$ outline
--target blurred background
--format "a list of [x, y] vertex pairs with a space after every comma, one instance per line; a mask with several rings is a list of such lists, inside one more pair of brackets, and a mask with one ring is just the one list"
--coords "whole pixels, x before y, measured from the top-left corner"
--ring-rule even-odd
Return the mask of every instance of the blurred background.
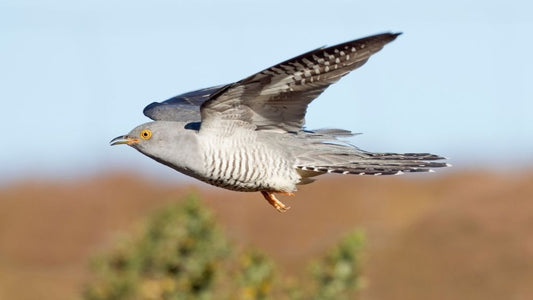
[[[334, 245], [343, 234], [359, 227], [366, 233], [363, 299], [531, 299], [533, 271], [533, 79], [532, 4], [526, 1], [448, 1], [442, 4], [423, 1], [386, 2], [382, 1], [272, 1], [257, 3], [242, 1], [52, 1], [9, 0], [0, 2], [0, 94], [3, 124], [0, 158], [0, 299], [71, 299], [79, 296], [82, 284], [88, 279], [88, 259], [108, 247], [119, 232], [128, 232], [154, 210], [193, 192], [212, 210], [227, 236], [238, 244], [255, 246], [273, 258], [283, 271], [298, 277], [312, 258]], [[235, 81], [308, 50], [386, 31], [405, 33], [360, 68], [334, 85], [309, 106], [306, 128], [342, 128], [363, 133], [351, 141], [362, 149], [379, 152], [429, 152], [449, 157], [454, 167], [431, 174], [385, 178], [326, 176], [312, 185], [302, 187], [296, 197], [285, 199], [292, 208], [288, 213], [278, 214], [257, 195], [220, 190], [186, 177], [126, 147], [109, 147], [108, 141], [149, 120], [141, 114], [145, 105], [191, 90]]]

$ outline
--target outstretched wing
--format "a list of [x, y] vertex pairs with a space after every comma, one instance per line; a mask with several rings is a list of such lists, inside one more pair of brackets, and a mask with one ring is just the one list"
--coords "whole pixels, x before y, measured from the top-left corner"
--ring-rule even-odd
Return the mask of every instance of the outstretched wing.
[[382, 49], [386, 44], [394, 40], [400, 33], [384, 33], [344, 43], [334, 46], [311, 51], [276, 65], [235, 83], [226, 86], [217, 91], [201, 106], [202, 124], [202, 129], [224, 126], [249, 126], [258, 130], [295, 131], [300, 130], [304, 124], [304, 118], [308, 104], [317, 97], [329, 86], [351, 71], [361, 66], [368, 60], [370, 56]]
[[192, 122], [197, 122], [201, 120], [200, 111], [200, 107], [204, 102], [208, 100], [210, 96], [218, 90], [224, 87], [224, 85], [217, 86], [206, 88], [178, 95], [162, 102], [154, 102], [145, 107], [143, 111], [144, 115], [153, 120]]

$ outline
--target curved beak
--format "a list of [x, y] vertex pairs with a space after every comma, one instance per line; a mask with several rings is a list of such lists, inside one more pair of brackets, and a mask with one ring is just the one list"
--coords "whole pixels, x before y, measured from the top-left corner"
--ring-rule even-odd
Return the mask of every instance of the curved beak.
[[139, 140], [135, 138], [132, 138], [126, 135], [122, 135], [124, 136], [119, 136], [111, 140], [110, 143], [111, 146], [123, 144], [131, 145], [139, 142]]

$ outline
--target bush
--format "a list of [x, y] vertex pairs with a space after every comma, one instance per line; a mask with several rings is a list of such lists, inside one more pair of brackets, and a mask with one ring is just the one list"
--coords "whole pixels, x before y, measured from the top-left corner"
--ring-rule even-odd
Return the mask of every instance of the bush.
[[364, 242], [364, 235], [359, 231], [355, 231], [347, 236], [335, 247], [319, 262], [315, 263], [312, 267], [312, 272], [316, 282], [315, 286], [316, 288], [313, 299], [321, 300], [328, 299], [350, 299], [351, 292], [361, 288], [361, 253]]
[[[92, 262], [93, 278], [84, 291], [84, 298], [89, 300], [154, 299], [269, 299], [273, 298], [278, 299], [332, 299], [353, 298], [355, 293], [360, 286], [360, 274], [361, 252], [363, 245], [363, 235], [359, 232], [352, 233], [344, 239], [321, 260], [315, 263], [312, 268], [312, 279], [304, 279], [288, 284], [277, 275], [274, 264], [268, 257], [256, 250], [234, 251], [216, 224], [213, 215], [194, 197], [189, 197], [182, 203], [171, 205], [153, 214], [139, 233], [132, 237], [119, 240], [113, 249], [108, 253], [95, 258]], [[310, 287], [303, 282], [315, 282]]]

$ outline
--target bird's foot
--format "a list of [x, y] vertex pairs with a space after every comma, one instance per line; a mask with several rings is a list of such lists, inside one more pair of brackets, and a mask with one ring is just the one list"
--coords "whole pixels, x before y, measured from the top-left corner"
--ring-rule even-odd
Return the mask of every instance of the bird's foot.
[[[279, 212], [286, 212], [291, 207], [287, 206], [277, 199], [273, 193], [264, 191], [261, 191], [262, 194], [267, 201]], [[291, 193], [282, 193], [285, 194], [293, 194]]]
[[279, 192], [277, 193], [285, 196], [295, 196], [295, 193], [289, 192]]

